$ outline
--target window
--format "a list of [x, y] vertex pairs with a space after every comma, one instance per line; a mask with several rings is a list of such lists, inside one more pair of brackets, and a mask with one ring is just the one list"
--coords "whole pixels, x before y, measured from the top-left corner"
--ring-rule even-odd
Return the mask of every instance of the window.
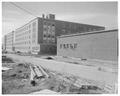
[[89, 28], [88, 31], [91, 31], [91, 28]]
[[33, 25], [34, 28], [36, 26], [36, 22], [33, 22], [32, 26]]
[[46, 37], [45, 33], [44, 36], [45, 37]]
[[70, 44], [70, 48], [74, 48], [72, 44]]
[[47, 28], [45, 26], [44, 31], [47, 31]]
[[66, 48], [66, 44], [63, 44], [63, 47]]
[[62, 44], [60, 44], [60, 48], [62, 48]]
[[52, 38], [52, 42], [55, 42], [55, 38]]
[[66, 44], [67, 48], [69, 48], [69, 44]]
[[61, 32], [66, 33], [66, 30], [64, 29], [61, 30], [63, 31]]
[[50, 39], [50, 34], [48, 36]]
[[53, 39], [55, 36], [52, 36]]
[[70, 45], [71, 48], [77, 48], [77, 43], [73, 44], [75, 45]]
[[44, 22], [44, 26], [45, 25], [48, 23]]
[[31, 28], [31, 25], [29, 25], [29, 28]]

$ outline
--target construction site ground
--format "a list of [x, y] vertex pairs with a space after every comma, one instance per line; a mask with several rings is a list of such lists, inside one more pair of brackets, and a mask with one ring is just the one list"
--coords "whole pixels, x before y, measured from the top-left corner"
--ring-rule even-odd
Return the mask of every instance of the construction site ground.
[[[48, 89], [58, 93], [59, 94], [95, 94], [112, 93], [116, 93], [117, 88], [116, 84], [117, 86], [118, 67], [117, 62], [104, 61], [96, 60], [86, 60], [84, 59], [82, 60], [78, 58], [74, 58], [57, 56], [47, 56], [23, 56], [15, 54], [3, 54], [8, 58], [10, 58], [10, 60], [2, 60], [2, 67], [11, 68], [10, 70], [2, 71], [2, 93], [5, 94], [29, 94], [46, 89]], [[29, 66], [32, 64], [33, 65], [41, 65], [50, 77], [48, 78], [37, 79], [36, 81], [36, 85], [34, 86], [31, 85], [30, 80], [30, 70]]]

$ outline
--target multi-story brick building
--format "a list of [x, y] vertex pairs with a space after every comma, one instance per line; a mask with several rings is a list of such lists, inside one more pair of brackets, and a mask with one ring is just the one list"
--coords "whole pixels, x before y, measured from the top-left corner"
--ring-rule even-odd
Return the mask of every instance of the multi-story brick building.
[[[52, 52], [53, 54], [56, 47], [55, 44], [55, 25], [53, 21], [52, 23], [52, 19], [45, 20], [43, 21], [44, 18], [38, 18], [40, 17], [36, 18], [25, 25], [15, 30], [15, 49], [16, 51], [27, 52], [37, 53], [39, 52], [43, 53], [41, 52], [45, 53], [45, 52], [47, 53]], [[49, 51], [50, 50], [52, 51]]]
[[5, 36], [5, 42], [4, 40], [5, 44], [4, 42], [5, 45], [5, 49], [10, 52], [14, 51], [14, 31], [13, 31], [9, 33]]
[[96, 26], [84, 24], [75, 23], [71, 22], [56, 20], [55, 19], [55, 15], [51, 14], [49, 14], [49, 15], [45, 17], [44, 14], [41, 19], [40, 17], [36, 18], [23, 26], [15, 30], [15, 51], [27, 52], [38, 53], [56, 53], [56, 45], [57, 41], [56, 37], [65, 34], [70, 34], [82, 32], [93, 31], [99, 30], [103, 30], [106, 28], [104, 27]]

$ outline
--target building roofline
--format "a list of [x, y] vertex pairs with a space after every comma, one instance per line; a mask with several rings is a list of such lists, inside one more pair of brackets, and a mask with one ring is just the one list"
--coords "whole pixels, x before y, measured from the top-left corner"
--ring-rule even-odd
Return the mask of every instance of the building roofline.
[[[80, 24], [84, 26], [84, 25], [89, 26], [102, 28], [105, 28], [105, 26], [94, 25], [90, 24], [86, 24], [75, 22], [66, 21], [60, 20], [56, 20], [55, 18], [55, 21], [66, 22], [71, 23]], [[36, 19], [40, 19], [49, 20], [51, 19], [48, 19], [40, 17], [37, 17], [31, 20], [27, 23], [16, 29], [15, 30], [15, 31], [23, 27]]]
[[98, 25], [88, 24], [75, 22], [67, 21], [60, 20], [56, 20], [56, 21], [65, 22], [77, 24], [80, 24], [84, 26], [84, 25], [89, 26], [102, 28], [105, 28], [105, 26]]
[[108, 32], [118, 31], [118, 29], [112, 29], [110, 30], [103, 30], [97, 31], [87, 32], [81, 33], [71, 34], [65, 35], [57, 36], [57, 38], [61, 38], [68, 37], [77, 36], [84, 35], [95, 34]]
[[15, 31], [25, 26], [35, 20], [41, 17], [37, 17], [31, 20], [27, 23], [16, 29], [15, 30]]

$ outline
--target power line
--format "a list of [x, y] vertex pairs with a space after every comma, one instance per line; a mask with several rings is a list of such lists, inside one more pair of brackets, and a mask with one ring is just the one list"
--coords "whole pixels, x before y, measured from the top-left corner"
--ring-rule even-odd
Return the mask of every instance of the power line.
[[38, 17], [32, 14], [32, 13], [21, 7], [12, 2], [10, 2], [11, 4], [25, 12], [35, 17]]

